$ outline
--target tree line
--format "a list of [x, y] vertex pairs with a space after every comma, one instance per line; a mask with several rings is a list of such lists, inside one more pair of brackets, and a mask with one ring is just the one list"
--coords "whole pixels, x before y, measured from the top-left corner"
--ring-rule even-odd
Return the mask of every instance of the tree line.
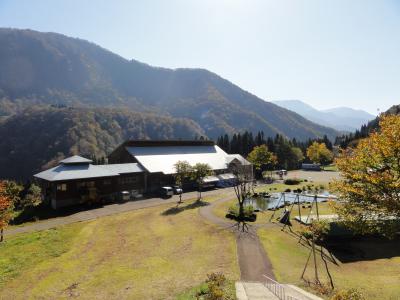
[[250, 132], [246, 131], [242, 133], [234, 134], [230, 136], [226, 134], [219, 137], [216, 142], [218, 146], [222, 148], [226, 152], [230, 154], [240, 154], [245, 157], [248, 157], [251, 151], [257, 146], [266, 145], [267, 149], [275, 156], [276, 160], [275, 168], [290, 170], [299, 168], [302, 162], [310, 162], [314, 161], [307, 156], [307, 149], [315, 142], [321, 144], [325, 144], [328, 150], [332, 151], [333, 145], [326, 135], [322, 138], [318, 139], [309, 139], [305, 141], [299, 141], [294, 138], [289, 140], [280, 134], [275, 135], [275, 137], [265, 137], [263, 130], [254, 135]]

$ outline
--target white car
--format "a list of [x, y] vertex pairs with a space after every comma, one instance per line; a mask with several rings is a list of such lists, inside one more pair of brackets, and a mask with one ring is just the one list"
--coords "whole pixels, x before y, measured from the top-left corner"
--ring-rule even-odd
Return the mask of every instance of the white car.
[[178, 186], [174, 186], [173, 189], [174, 187], [174, 193], [178, 195], [183, 193], [183, 189]]
[[160, 190], [160, 192], [161, 196], [166, 197], [170, 197], [174, 195], [174, 191], [172, 187], [166, 186], [167, 187], [162, 187]]

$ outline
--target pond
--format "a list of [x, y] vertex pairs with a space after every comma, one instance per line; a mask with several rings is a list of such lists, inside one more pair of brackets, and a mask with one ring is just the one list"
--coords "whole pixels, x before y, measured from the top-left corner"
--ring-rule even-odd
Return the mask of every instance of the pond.
[[298, 201], [301, 203], [309, 203], [313, 202], [313, 201], [316, 196], [317, 202], [325, 202], [329, 200], [336, 200], [336, 196], [332, 195], [327, 192], [326, 193], [315, 195], [307, 194], [285, 193], [275, 193], [268, 197], [260, 197], [247, 199], [245, 202], [245, 205], [252, 205], [256, 211], [260, 211], [271, 210], [275, 209], [277, 207], [281, 208], [284, 207], [285, 203], [288, 204], [297, 203]]

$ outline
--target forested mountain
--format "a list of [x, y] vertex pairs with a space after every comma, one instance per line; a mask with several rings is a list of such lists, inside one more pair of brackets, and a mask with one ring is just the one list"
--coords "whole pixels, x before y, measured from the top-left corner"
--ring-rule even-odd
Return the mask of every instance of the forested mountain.
[[89, 157], [94, 155], [98, 157], [105, 156], [126, 139], [171, 139], [175, 138], [190, 139], [204, 135], [203, 131], [193, 120], [164, 117], [150, 113], [137, 113], [125, 110], [102, 108], [89, 109], [85, 108], [55, 107], [48, 106], [32, 108], [10, 117], [0, 125], [0, 178], [9, 178], [26, 179], [31, 177], [33, 173], [54, 165], [59, 160], [69, 155], [80, 154]]
[[331, 127], [341, 131], [354, 131], [358, 129], [363, 125], [368, 123], [376, 117], [362, 110], [356, 110], [351, 108], [345, 107], [341, 107], [323, 110], [318, 110], [311, 106], [299, 100], [282, 100], [280, 101], [274, 101], [273, 103], [302, 115], [302, 116], [315, 123]]
[[[357, 143], [359, 139], [367, 137], [371, 132], [378, 129], [379, 127], [379, 120], [380, 120], [379, 116], [373, 120], [364, 125], [359, 129], [355, 131], [355, 133], [346, 134], [341, 136], [336, 137], [335, 142], [335, 144], [340, 146], [343, 148], [345, 148], [349, 146], [355, 146]], [[389, 114], [400, 115], [400, 105], [394, 105], [383, 114]]]
[[190, 118], [200, 126], [208, 137], [213, 138], [225, 133], [231, 134], [246, 130], [254, 132], [261, 130], [267, 135], [272, 136], [278, 133], [291, 138], [303, 139], [327, 136], [332, 138], [337, 134], [335, 130], [312, 123], [299, 115], [258, 98], [215, 74], [203, 69], [169, 69], [153, 67], [134, 60], [129, 61], [92, 43], [54, 33], [42, 33], [30, 30], [0, 29], [0, 115], [6, 116], [22, 110], [24, 107], [36, 104], [61, 104], [70, 106], [103, 107], [123, 108], [138, 111], [149, 111], [166, 115]]

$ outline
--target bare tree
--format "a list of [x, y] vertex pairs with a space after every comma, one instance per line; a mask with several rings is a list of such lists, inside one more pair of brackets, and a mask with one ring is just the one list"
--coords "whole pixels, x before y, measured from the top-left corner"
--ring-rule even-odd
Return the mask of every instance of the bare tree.
[[242, 231], [244, 231], [246, 227], [245, 218], [244, 208], [246, 199], [248, 199], [254, 191], [254, 182], [252, 166], [251, 164], [238, 164], [231, 165], [231, 170], [236, 177], [234, 186], [234, 190], [237, 198], [239, 208], [239, 212], [237, 220], [239, 228], [242, 224]]

